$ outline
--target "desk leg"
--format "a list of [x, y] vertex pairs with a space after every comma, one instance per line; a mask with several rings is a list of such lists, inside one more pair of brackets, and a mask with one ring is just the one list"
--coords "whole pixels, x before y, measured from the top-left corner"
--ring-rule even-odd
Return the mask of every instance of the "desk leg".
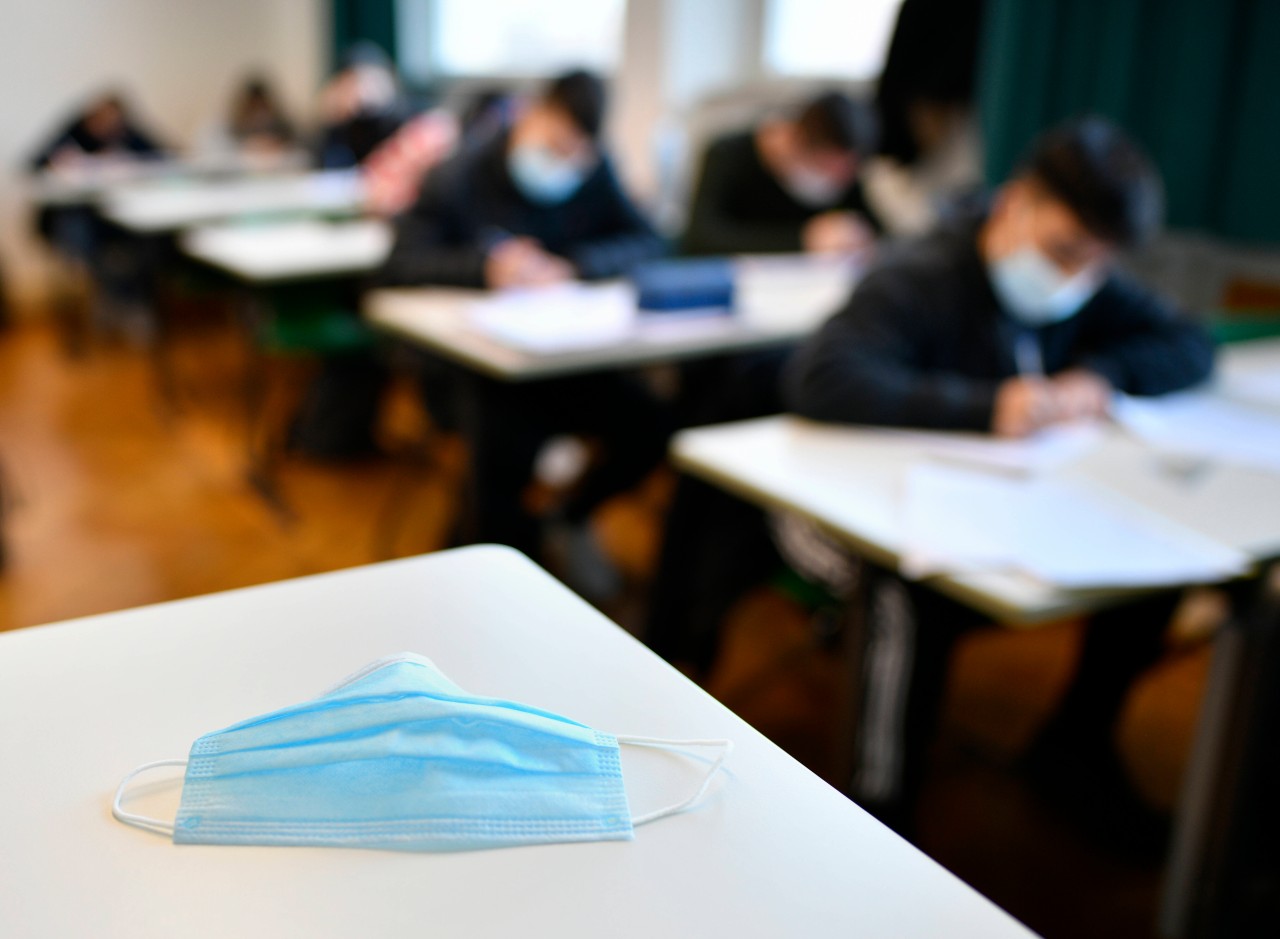
[[[1158, 914], [1158, 932], [1168, 939], [1275, 934], [1257, 926], [1265, 901], [1260, 893], [1277, 889], [1275, 873], [1258, 878], [1260, 849], [1275, 854], [1277, 812], [1274, 789], [1277, 766], [1275, 734], [1280, 708], [1280, 565], [1275, 566], [1237, 595], [1233, 620], [1216, 639], [1211, 671], [1200, 716], [1196, 738], [1176, 816], [1174, 838]], [[1272, 919], [1280, 919], [1274, 898], [1269, 908]]]
[[248, 484], [263, 501], [282, 526], [288, 528], [297, 522], [297, 515], [283, 495], [277, 472], [279, 460], [269, 424], [268, 366], [258, 338], [266, 314], [260, 299], [251, 288], [239, 289], [236, 304], [245, 337], [247, 356], [243, 389], [245, 432], [245, 477]]
[[854, 781], [859, 762], [859, 738], [866, 657], [870, 582], [864, 571], [858, 578], [854, 589], [846, 601], [843, 611], [841, 646], [844, 667], [842, 687], [837, 703], [839, 710], [834, 729], [832, 772], [831, 783], [851, 797], [855, 796]]

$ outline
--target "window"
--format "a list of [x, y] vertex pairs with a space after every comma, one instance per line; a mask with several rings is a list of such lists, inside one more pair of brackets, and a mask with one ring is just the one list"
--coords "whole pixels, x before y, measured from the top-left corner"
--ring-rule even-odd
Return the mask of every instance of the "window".
[[881, 72], [887, 53], [901, 0], [768, 0], [763, 43], [764, 66], [768, 72], [783, 76], [874, 80]]
[[626, 0], [398, 0], [398, 42], [402, 67], [410, 78], [486, 76], [541, 77], [576, 65], [608, 73], [618, 64]]

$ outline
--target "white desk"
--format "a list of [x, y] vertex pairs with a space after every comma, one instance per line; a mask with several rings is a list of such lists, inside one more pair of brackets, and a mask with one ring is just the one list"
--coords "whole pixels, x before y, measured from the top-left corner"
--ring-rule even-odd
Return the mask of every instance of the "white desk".
[[219, 269], [247, 284], [264, 285], [291, 281], [363, 275], [374, 271], [385, 261], [391, 250], [393, 233], [388, 222], [374, 219], [334, 222], [313, 220], [279, 223], [207, 226], [183, 234], [180, 243], [183, 251], [190, 257]]
[[39, 205], [47, 207], [94, 204], [114, 190], [144, 185], [177, 185], [197, 179], [292, 172], [305, 168], [307, 156], [302, 150], [275, 155], [251, 155], [225, 154], [176, 158], [90, 158], [77, 165], [39, 171], [30, 178], [27, 187], [28, 196]]
[[[683, 470], [706, 479], [743, 498], [769, 508], [792, 511], [809, 518], [875, 563], [896, 566], [902, 541], [898, 505], [906, 468], [926, 455], [919, 442], [870, 429], [820, 425], [784, 416], [685, 431], [677, 436], [672, 447], [673, 458]], [[1280, 556], [1280, 474], [1220, 464], [1188, 479], [1162, 469], [1149, 450], [1114, 429], [1097, 449], [1060, 471], [1102, 485], [1181, 524], [1259, 559]], [[1028, 577], [995, 573], [930, 580], [939, 590], [998, 620], [1013, 624], [1032, 623], [1087, 611], [1132, 595], [1133, 591], [1061, 591]], [[1233, 347], [1224, 354], [1224, 384], [1230, 387], [1232, 376], [1267, 368], [1280, 369], [1280, 342], [1269, 341]]]
[[363, 205], [364, 187], [357, 170], [337, 170], [221, 180], [158, 182], [116, 188], [105, 194], [100, 211], [106, 219], [136, 234], [159, 234], [238, 217], [299, 214], [318, 215], [330, 214], [347, 215], [358, 213]]
[[[107, 936], [512, 936], [893, 937], [1029, 937], [1031, 933], [821, 781], [525, 559], [505, 548], [479, 547], [0, 635], [0, 845], [0, 934], [26, 937]], [[112, 820], [109, 801], [120, 776], [144, 760], [185, 755], [194, 737], [232, 722], [313, 696], [352, 670], [384, 654], [406, 650], [425, 653], [464, 688], [546, 707], [612, 732], [732, 738], [737, 744], [728, 768], [700, 809], [638, 829], [636, 840], [437, 855], [343, 849], [182, 846]], [[624, 763], [630, 799], [659, 801], [697, 776], [700, 765], [658, 754]]]
[[741, 259], [738, 280], [739, 311], [732, 317], [690, 319], [662, 315], [638, 317], [636, 328], [627, 338], [563, 352], [537, 353], [501, 343], [477, 328], [470, 320], [470, 306], [487, 295], [485, 291], [438, 288], [401, 288], [372, 291], [365, 300], [364, 314], [372, 324], [485, 375], [512, 383], [596, 371], [644, 366], [687, 359], [767, 349], [802, 339], [825, 320], [847, 297], [858, 277], [857, 269], [847, 264], [836, 270], [831, 263], [797, 258], [762, 257]]

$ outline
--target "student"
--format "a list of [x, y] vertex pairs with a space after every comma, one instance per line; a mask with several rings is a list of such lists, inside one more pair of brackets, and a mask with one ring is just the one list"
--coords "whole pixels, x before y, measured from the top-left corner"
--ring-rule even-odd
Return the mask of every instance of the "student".
[[811, 100], [792, 118], [766, 121], [753, 130], [728, 135], [712, 142], [703, 157], [682, 246], [688, 254], [708, 255], [742, 253], [821, 252], [853, 252], [870, 245], [881, 226], [864, 201], [859, 175], [863, 158], [875, 153], [876, 122], [870, 107], [833, 91]]
[[213, 155], [241, 155], [269, 159], [286, 153], [297, 141], [296, 130], [267, 81], [258, 75], [245, 80], [234, 96], [225, 119], [205, 131], [200, 150]]
[[[379, 280], [385, 284], [437, 284], [501, 289], [624, 276], [636, 263], [662, 255], [666, 246], [623, 191], [600, 138], [605, 114], [605, 91], [599, 78], [578, 70], [555, 79], [518, 114], [511, 126], [469, 147], [431, 173], [415, 206], [399, 218], [394, 248]], [[586, 517], [603, 500], [634, 485], [663, 457], [667, 429], [663, 412], [649, 392], [626, 376], [614, 374], [552, 380], [516, 386], [485, 380], [473, 381], [475, 409], [465, 428], [471, 447], [476, 498], [472, 538], [512, 545], [536, 555], [542, 527], [520, 504], [539, 446], [555, 433], [583, 433], [603, 440], [603, 458], [557, 515], [576, 544], [584, 544]]]
[[[36, 217], [36, 229], [62, 254], [89, 271], [96, 285], [92, 316], [95, 327], [105, 331], [123, 331], [145, 340], [152, 330], [152, 316], [148, 303], [145, 269], [149, 261], [143, 248], [103, 222], [89, 204], [44, 207]], [[136, 122], [123, 96], [113, 91], [97, 95], [81, 113], [56, 133], [31, 159], [31, 170], [56, 174], [92, 171], [104, 165], [163, 159], [165, 152], [156, 139]]]
[[[783, 392], [791, 410], [813, 420], [985, 432], [1020, 437], [1059, 422], [1103, 417], [1114, 392], [1155, 396], [1203, 382], [1212, 370], [1213, 350], [1207, 333], [1115, 269], [1117, 251], [1146, 241], [1159, 226], [1162, 207], [1160, 179], [1146, 158], [1120, 130], [1097, 118], [1086, 118], [1061, 125], [1039, 137], [1019, 171], [998, 190], [987, 217], [905, 245], [863, 280], [849, 301], [795, 356], [784, 375]], [[853, 796], [899, 823], [919, 784], [924, 753], [938, 709], [951, 645], [959, 633], [982, 622], [982, 617], [928, 589], [867, 567], [865, 589], [875, 640], [869, 644], [861, 759]], [[1067, 789], [1092, 822], [1120, 833], [1144, 816], [1111, 745], [1111, 734], [1131, 681], [1155, 660], [1179, 596], [1172, 591], [1110, 609], [1092, 617], [1072, 685], [1027, 758], [1034, 777]]]
[[123, 97], [117, 92], [106, 92], [93, 99], [83, 111], [49, 140], [31, 160], [32, 169], [41, 170], [73, 166], [97, 158], [147, 159], [162, 156], [162, 147], [134, 121]]
[[457, 145], [486, 139], [499, 132], [509, 121], [511, 98], [503, 92], [488, 90], [479, 93], [465, 106], [457, 117], [442, 107], [426, 111], [409, 120], [364, 161], [362, 171], [367, 191], [366, 208], [375, 214], [390, 218], [409, 208], [417, 198], [426, 175], [451, 154]]
[[391, 61], [382, 49], [369, 41], [354, 44], [344, 57], [342, 66], [320, 91], [321, 131], [316, 147], [317, 162], [323, 169], [339, 169], [358, 166], [400, 127], [409, 114]]
[[982, 146], [973, 105], [984, 5], [983, 0], [905, 0], [900, 8], [882, 74], [878, 80], [875, 101], [881, 132], [879, 153], [867, 163], [862, 177], [867, 199], [890, 234], [900, 236], [925, 234], [981, 190], [982, 178]]

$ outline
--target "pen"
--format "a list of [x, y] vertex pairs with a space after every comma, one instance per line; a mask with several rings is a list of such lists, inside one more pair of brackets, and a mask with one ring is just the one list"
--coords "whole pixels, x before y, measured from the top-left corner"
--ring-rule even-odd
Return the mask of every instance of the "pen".
[[1034, 333], [1027, 330], [1018, 334], [1014, 344], [1014, 357], [1017, 370], [1020, 375], [1026, 377], [1043, 377], [1045, 373], [1042, 354], [1038, 336]]

